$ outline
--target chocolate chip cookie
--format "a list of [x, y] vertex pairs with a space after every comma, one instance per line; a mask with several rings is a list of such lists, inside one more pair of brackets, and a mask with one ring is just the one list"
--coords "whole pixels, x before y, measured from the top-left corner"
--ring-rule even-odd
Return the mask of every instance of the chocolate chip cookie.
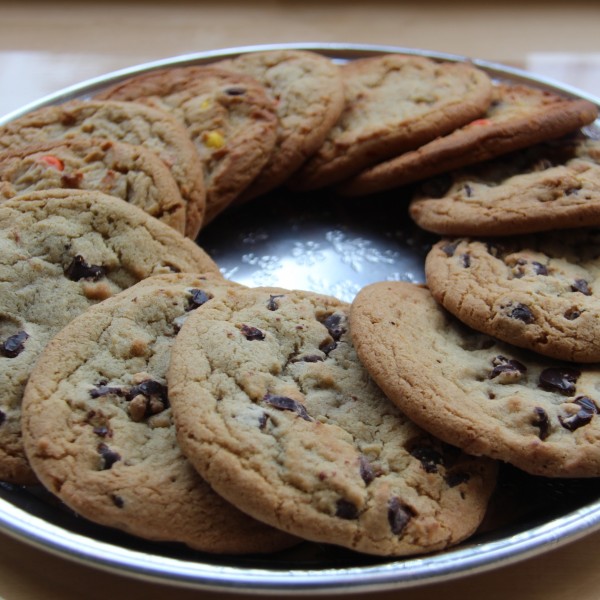
[[411, 152], [407, 152], [364, 171], [338, 187], [340, 194], [351, 196], [364, 195], [394, 188], [462, 167], [487, 160], [546, 140], [560, 137], [594, 121], [598, 114], [598, 108], [589, 101], [564, 98], [553, 93], [523, 85], [499, 83], [494, 88], [494, 98], [484, 117], [476, 120]]
[[165, 375], [173, 342], [181, 325], [198, 306], [224, 295], [236, 285], [218, 276], [179, 274], [153, 277], [90, 309], [59, 332], [42, 353], [28, 383], [23, 403], [23, 439], [27, 455], [41, 482], [77, 513], [95, 522], [123, 530], [146, 539], [181, 542], [205, 552], [232, 553], [268, 552], [292, 545], [297, 540], [250, 518], [223, 500], [200, 477], [179, 449], [172, 420]]
[[176, 118], [164, 111], [131, 102], [90, 100], [86, 101], [74, 100], [60, 105], [41, 108], [0, 127], [0, 149], [13, 150], [28, 145], [74, 137], [85, 137], [104, 138], [142, 146], [156, 153], [169, 168], [179, 187], [181, 195], [186, 201], [186, 236], [195, 238], [201, 226], [205, 210], [205, 190], [202, 170], [194, 145], [185, 129]]
[[428, 182], [415, 194], [409, 209], [411, 217], [422, 228], [442, 235], [471, 236], [501, 236], [600, 225], [600, 164], [597, 158], [597, 148], [600, 142], [592, 140], [574, 140], [570, 138], [555, 144], [537, 146], [490, 161], [482, 165], [453, 172], [448, 181]]
[[600, 242], [600, 231], [581, 230], [576, 233], [567, 231], [546, 235], [518, 237], [493, 242], [467, 239], [444, 240], [434, 245], [427, 257], [425, 269], [428, 285], [434, 298], [448, 310], [469, 326], [510, 343], [562, 360], [588, 362], [600, 362], [600, 305], [598, 297], [600, 281], [600, 264], [597, 252]]
[[360, 291], [352, 305], [350, 321], [357, 353], [366, 368], [390, 399], [415, 422], [444, 441], [457, 445], [470, 454], [487, 456], [510, 463], [531, 474], [549, 477], [596, 477], [600, 475], [600, 398], [598, 394], [598, 370], [595, 365], [586, 366], [555, 361], [502, 342], [467, 327], [440, 306], [425, 287], [402, 282], [383, 282], [370, 285]]
[[345, 91], [345, 108], [340, 118], [330, 131], [323, 145], [307, 162], [292, 182], [293, 188], [307, 190], [337, 183], [358, 174], [361, 170], [401, 153], [412, 150], [473, 120], [484, 115], [492, 99], [492, 85], [488, 75], [467, 63], [440, 63], [424, 57], [397, 55], [385, 55], [380, 57], [361, 59], [349, 62], [341, 67]]
[[257, 176], [270, 158], [275, 145], [278, 120], [275, 111], [275, 103], [261, 84], [247, 75], [207, 66], [190, 66], [160, 70], [143, 74], [126, 80], [99, 94], [98, 98], [125, 101], [136, 101], [171, 113], [184, 125], [194, 143], [203, 165], [206, 190], [206, 205], [205, 224], [210, 221], [240, 195]]
[[20, 430], [21, 398], [31, 369], [40, 353], [51, 338], [65, 325], [88, 308], [151, 275], [172, 272], [219, 272], [218, 267], [200, 247], [171, 228], [136, 207], [117, 198], [100, 193], [71, 190], [48, 190], [19, 196], [0, 204], [0, 388], [3, 392], [0, 398], [0, 480], [26, 484], [34, 480], [22, 449]]
[[362, 367], [353, 348], [348, 319], [348, 305], [332, 298], [306, 292], [263, 289], [244, 289], [205, 304], [188, 317], [175, 342], [167, 378], [174, 417], [182, 450], [216, 491], [245, 512], [276, 527], [312, 540], [336, 544], [376, 555], [402, 555], [426, 552], [448, 547], [470, 535], [479, 524], [495, 482], [496, 463], [472, 458], [426, 434], [393, 406]]
[[64, 141], [28, 146], [22, 149], [0, 153], [0, 199], [7, 199], [26, 192], [56, 188], [94, 190], [118, 197], [142, 209], [149, 214], [176, 229], [181, 233], [185, 233], [186, 204], [181, 196], [177, 185], [166, 165], [152, 152], [141, 146], [101, 139], [72, 138]]

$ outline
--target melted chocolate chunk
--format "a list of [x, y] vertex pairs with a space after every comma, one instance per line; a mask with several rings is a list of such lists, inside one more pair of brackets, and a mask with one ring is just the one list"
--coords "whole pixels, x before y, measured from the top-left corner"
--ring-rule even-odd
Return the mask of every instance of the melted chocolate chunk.
[[346, 328], [343, 324], [345, 320], [342, 315], [334, 313], [330, 315], [320, 322], [327, 328], [330, 335], [335, 341], [339, 341], [342, 335], [346, 332]]
[[547, 412], [543, 408], [539, 407], [535, 407], [533, 411], [535, 419], [531, 422], [533, 426], [539, 428], [539, 432], [538, 436], [541, 440], [545, 440], [548, 436], [550, 432], [550, 423], [549, 418]]
[[124, 396], [126, 391], [122, 388], [104, 385], [100, 385], [90, 391], [90, 396], [95, 399], [104, 396], [113, 394], [119, 396]]
[[470, 474], [466, 472], [460, 471], [455, 472], [446, 475], [445, 480], [448, 486], [452, 488], [464, 483], [468, 482], [470, 479]]
[[251, 341], [256, 341], [256, 340], [260, 341], [265, 339], [265, 333], [255, 327], [250, 326], [243, 323], [240, 329], [245, 338]]
[[246, 89], [242, 87], [231, 87], [225, 89], [225, 93], [230, 96], [240, 96], [246, 94]]
[[167, 386], [157, 381], [150, 379], [148, 379], [141, 382], [140, 384], [132, 386], [126, 395], [126, 400], [131, 400], [140, 394], [148, 398], [157, 397], [166, 405], [168, 405], [168, 391]]
[[61, 177], [61, 187], [72, 189], [79, 189], [81, 185], [83, 178], [83, 174], [80, 172], [76, 172], [72, 174], [63, 174]]
[[298, 358], [293, 359], [292, 362], [308, 362], [310, 363], [321, 362], [324, 360], [322, 356], [318, 355], [305, 355]]
[[396, 535], [401, 535], [404, 531], [410, 520], [415, 514], [411, 508], [403, 504], [398, 497], [392, 497], [388, 504], [388, 520], [392, 533]]
[[278, 395], [266, 394], [263, 398], [264, 402], [280, 410], [286, 410], [294, 412], [307, 421], [311, 421], [311, 418], [302, 404], [288, 397]]
[[117, 462], [121, 460], [121, 456], [117, 453], [112, 451], [106, 444], [102, 443], [98, 446], [97, 450], [101, 457], [102, 461], [101, 470], [107, 470], [111, 468]]
[[195, 288], [190, 290], [190, 297], [188, 300], [188, 307], [185, 309], [188, 311], [194, 310], [201, 306], [210, 300], [213, 297], [200, 289]]
[[446, 256], [450, 257], [454, 256], [456, 249], [458, 245], [458, 242], [452, 242], [454, 243], [449, 243], [442, 246], [442, 250], [446, 255]]
[[0, 409], [0, 426], [2, 426], [6, 421], [6, 414], [2, 411]]
[[528, 370], [526, 366], [514, 359], [510, 359], [501, 355], [497, 355], [492, 361], [494, 367], [490, 373], [488, 378], [493, 379], [499, 376], [503, 375], [507, 378], [512, 378], [517, 379]]
[[279, 295], [270, 295], [269, 299], [267, 303], [267, 309], [271, 311], [275, 311], [279, 308], [279, 304], [277, 301], [278, 298], [282, 298], [285, 295], [281, 294]]
[[124, 502], [123, 498], [115, 494], [111, 494], [110, 497], [114, 504], [117, 508], [123, 508], [124, 506]]
[[578, 318], [581, 314], [581, 312], [575, 308], [571, 308], [564, 313], [564, 317], [568, 320], [574, 320]]
[[365, 456], [361, 455], [359, 461], [359, 469], [361, 477], [367, 486], [375, 479], [376, 475], [370, 462]]
[[540, 374], [538, 385], [541, 388], [553, 392], [557, 392], [569, 396], [574, 394], [576, 389], [576, 383], [581, 373], [579, 370], [571, 367], [563, 367], [561, 368], [548, 368], [543, 370]]
[[69, 266], [64, 271], [66, 276], [73, 281], [78, 281], [82, 279], [90, 279], [96, 281], [105, 276], [107, 271], [104, 267], [96, 265], [89, 265], [81, 255], [76, 255]]
[[535, 319], [529, 307], [525, 305], [521, 304], [517, 304], [511, 311], [508, 316], [514, 319], [519, 320], [527, 324], [533, 323]]
[[581, 407], [577, 413], [564, 417], [559, 415], [559, 420], [562, 426], [570, 431], [574, 431], [579, 428], [589, 423], [592, 419], [594, 415], [598, 414], [598, 407], [593, 400], [585, 396], [581, 396], [572, 401]]
[[532, 261], [532, 263], [534, 270], [535, 274], [539, 275], [546, 276], [548, 275], [548, 271], [545, 265], [536, 261]]
[[339, 499], [336, 504], [336, 511], [335, 516], [344, 519], [349, 520], [353, 520], [358, 518], [358, 510], [356, 506], [352, 503], [348, 501], [343, 499]]
[[8, 358], [14, 358], [20, 354], [24, 349], [24, 345], [29, 336], [25, 331], [19, 331], [19, 332], [9, 337], [3, 342], [0, 345], [0, 354]]
[[327, 355], [337, 347], [337, 342], [333, 341], [333, 342], [324, 341], [319, 347], [319, 349]]
[[464, 268], [469, 268], [471, 265], [471, 256], [468, 254], [462, 254], [460, 257], [461, 263]]
[[589, 287], [589, 285], [587, 281], [583, 279], [576, 279], [571, 286], [571, 291], [576, 291], [588, 296], [592, 294], [592, 292]]
[[438, 473], [438, 465], [443, 465], [444, 462], [442, 454], [433, 448], [425, 446], [414, 447], [410, 452], [411, 455], [420, 461], [422, 466], [427, 473]]

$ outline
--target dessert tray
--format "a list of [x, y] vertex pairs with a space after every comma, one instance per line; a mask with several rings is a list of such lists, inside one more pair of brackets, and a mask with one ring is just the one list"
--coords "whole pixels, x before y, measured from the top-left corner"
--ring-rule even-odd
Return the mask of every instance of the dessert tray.
[[[308, 541], [295, 548], [267, 556], [224, 556], [203, 554], [176, 544], [152, 543], [83, 520], [42, 490], [0, 483], [0, 531], [15, 538], [66, 559], [134, 578], [199, 589], [264, 594], [353, 593], [403, 588], [461, 577], [520, 561], [582, 537], [600, 528], [600, 480], [551, 480], [527, 475], [503, 466], [495, 499], [482, 528], [466, 542], [440, 553], [410, 558], [373, 557]], [[382, 279], [424, 282], [423, 259], [434, 237], [416, 228], [406, 214], [406, 203], [401, 191], [356, 199], [338, 198], [327, 192], [293, 193], [280, 189], [264, 197], [226, 212], [201, 232], [197, 242], [214, 258], [227, 278], [249, 286], [269, 285], [318, 291], [350, 302], [362, 286]], [[134, 74], [170, 66], [205, 64], [245, 52], [284, 48], [313, 50], [339, 62], [386, 53], [414, 54], [439, 60], [472, 62], [495, 79], [524, 83], [573, 97], [585, 98], [600, 105], [600, 101], [575, 89], [534, 76], [518, 69], [465, 57], [397, 47], [332, 44], [294, 44], [235, 48], [181, 56], [129, 68], [73, 86], [0, 118], [1, 125], [36, 108], [85, 97]], [[591, 137], [600, 138], [598, 121], [584, 132]]]

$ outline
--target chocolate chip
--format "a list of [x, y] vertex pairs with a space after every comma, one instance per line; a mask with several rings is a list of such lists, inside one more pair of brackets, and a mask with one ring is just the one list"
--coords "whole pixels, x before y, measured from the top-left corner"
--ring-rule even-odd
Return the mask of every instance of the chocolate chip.
[[358, 518], [358, 510], [356, 506], [352, 503], [348, 501], [343, 499], [339, 499], [336, 504], [336, 509], [335, 516], [344, 519], [349, 520], [353, 520]]
[[549, 368], [545, 369], [540, 373], [538, 385], [543, 389], [553, 392], [557, 392], [569, 396], [574, 394], [576, 389], [576, 383], [581, 373], [579, 370], [571, 367], [563, 367], [561, 368]]
[[279, 295], [270, 295], [269, 299], [267, 303], [267, 309], [271, 311], [275, 311], [279, 308], [279, 304], [277, 301], [278, 298], [282, 298], [285, 295], [281, 294]]
[[115, 494], [111, 494], [110, 497], [114, 504], [117, 508], [123, 508], [124, 506], [124, 502], [123, 498]]
[[488, 377], [492, 379], [500, 377], [500, 383], [510, 383], [514, 381], [518, 381], [527, 370], [526, 366], [514, 359], [510, 359], [502, 355], [498, 355], [491, 361], [494, 366]]
[[548, 275], [548, 271], [546, 266], [536, 261], [532, 261], [532, 265], [534, 269], [534, 272], [538, 275], [546, 276]]
[[452, 242], [454, 243], [449, 243], [442, 246], [442, 250], [448, 257], [452, 257], [453, 256], [455, 252], [459, 242]]
[[346, 327], [342, 324], [346, 321], [340, 314], [334, 313], [324, 318], [326, 319], [320, 321], [327, 329], [331, 337], [337, 342], [346, 331]]
[[247, 90], [245, 88], [241, 87], [231, 87], [225, 89], [225, 93], [228, 95], [233, 96], [240, 96], [245, 94]]
[[98, 446], [97, 450], [100, 455], [102, 459], [101, 470], [107, 470], [111, 468], [117, 462], [121, 460], [121, 456], [117, 453], [112, 451], [106, 444], [102, 443]]
[[456, 472], [447, 474], [445, 478], [444, 478], [448, 486], [452, 488], [464, 483], [468, 482], [470, 479], [470, 474], [466, 472], [458, 471]]
[[468, 254], [462, 254], [460, 257], [462, 266], [465, 268], [469, 268], [471, 265], [471, 256]]
[[402, 534], [411, 519], [415, 513], [411, 508], [403, 504], [398, 497], [392, 497], [388, 504], [388, 520], [392, 533], [396, 535]]
[[268, 413], [263, 413], [259, 419], [259, 428], [260, 430], [264, 430], [267, 424], [269, 417]]
[[333, 341], [334, 342], [329, 342], [328, 340], [324, 342], [319, 346], [319, 349], [327, 355], [337, 347], [337, 342]]
[[534, 420], [531, 422], [533, 426], [539, 428], [539, 432], [538, 436], [541, 440], [545, 440], [548, 436], [550, 432], [550, 423], [549, 418], [547, 412], [543, 408], [539, 407], [535, 407], [533, 410], [534, 414]]
[[307, 421], [311, 421], [311, 418], [302, 404], [288, 397], [278, 395], [266, 394], [263, 398], [264, 402], [278, 409], [291, 411], [297, 413], [302, 418]]
[[589, 285], [587, 281], [583, 279], [576, 279], [571, 286], [571, 291], [576, 291], [588, 296], [592, 294], [592, 292], [589, 287]]
[[61, 185], [63, 188], [74, 189], [79, 189], [81, 185], [83, 178], [83, 174], [78, 171], [72, 174], [63, 174], [61, 177]]
[[443, 455], [436, 450], [427, 446], [419, 446], [410, 450], [410, 454], [421, 462], [422, 466], [427, 473], [438, 473], [438, 465], [443, 465]]
[[463, 189], [467, 197], [471, 197], [473, 191], [470, 185], [469, 184], [465, 184]]
[[186, 311], [194, 310], [201, 306], [207, 302], [213, 297], [202, 290], [197, 288], [189, 289], [190, 297], [188, 300], [188, 306], [186, 309]]
[[90, 394], [91, 398], [98, 398], [104, 396], [113, 394], [119, 396], [124, 396], [126, 391], [122, 388], [112, 386], [100, 385], [95, 388], [90, 390]]
[[359, 461], [359, 469], [361, 477], [367, 486], [375, 479], [376, 475], [372, 466], [369, 460], [363, 455], [361, 455]]
[[65, 275], [72, 281], [78, 281], [82, 279], [90, 279], [96, 281], [105, 276], [106, 270], [104, 267], [95, 265], [89, 265], [81, 255], [76, 255], [68, 267], [64, 271]]
[[598, 407], [593, 400], [585, 396], [581, 396], [572, 401], [581, 407], [577, 413], [564, 417], [559, 415], [559, 420], [562, 426], [570, 431], [574, 431], [579, 428], [589, 423], [595, 414], [598, 414]]
[[310, 363], [321, 362], [324, 360], [322, 356], [313, 354], [311, 355], [306, 355], [298, 357], [293, 359], [292, 362], [308, 362]]
[[258, 340], [260, 341], [265, 339], [265, 333], [255, 327], [250, 326], [243, 323], [240, 328], [242, 333], [248, 340], [253, 341]]
[[111, 437], [112, 433], [110, 429], [105, 425], [101, 425], [103, 426], [95, 426], [93, 429], [93, 433], [101, 437]]
[[29, 336], [25, 331], [19, 331], [19, 332], [9, 337], [3, 342], [0, 345], [0, 354], [8, 358], [14, 358], [20, 354], [24, 349], [24, 345]]
[[6, 414], [2, 411], [0, 409], [0, 426], [2, 426], [6, 421]]
[[575, 308], [571, 308], [564, 313], [564, 317], [568, 320], [574, 320], [578, 318], [581, 314], [581, 312]]
[[514, 319], [519, 320], [527, 324], [533, 323], [535, 319], [529, 307], [523, 304], [517, 304], [511, 311], [508, 316]]
[[164, 404], [168, 404], [168, 387], [157, 381], [150, 379], [146, 379], [140, 383], [131, 387], [126, 396], [126, 400], [131, 400], [141, 394], [147, 398], [158, 397]]

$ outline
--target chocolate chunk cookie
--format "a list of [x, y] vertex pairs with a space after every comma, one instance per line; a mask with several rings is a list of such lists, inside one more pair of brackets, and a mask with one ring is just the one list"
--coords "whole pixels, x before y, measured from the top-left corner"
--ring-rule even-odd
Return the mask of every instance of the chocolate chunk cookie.
[[550, 477], [596, 477], [600, 475], [600, 398], [598, 394], [598, 372], [597, 367], [558, 362], [499, 341], [468, 328], [443, 309], [424, 287], [401, 282], [383, 282], [370, 285], [360, 291], [352, 305], [351, 320], [354, 341], [358, 355], [370, 374], [394, 403], [414, 421], [433, 434], [473, 455], [482, 455], [508, 462], [532, 474]]
[[194, 145], [185, 129], [176, 118], [166, 112], [137, 103], [93, 100], [87, 101], [74, 100], [60, 105], [44, 107], [0, 127], [0, 148], [12, 150], [28, 145], [74, 137], [85, 137], [104, 138], [142, 146], [156, 153], [169, 168], [179, 187], [181, 195], [186, 201], [186, 236], [195, 238], [201, 226], [205, 209], [205, 190], [202, 170]]
[[501, 240], [494, 242], [463, 239], [439, 241], [432, 249], [426, 258], [426, 275], [428, 285], [434, 298], [448, 310], [469, 326], [510, 343], [562, 360], [589, 362], [600, 362], [600, 305], [599, 294], [600, 264], [597, 250], [600, 245], [600, 232], [584, 230], [576, 233], [566, 232]]
[[173, 114], [185, 127], [194, 142], [203, 165], [206, 190], [206, 206], [205, 223], [210, 221], [240, 195], [247, 186], [253, 181], [268, 161], [275, 145], [278, 123], [274, 101], [259, 82], [246, 75], [206, 66], [192, 66], [155, 71], [133, 77], [99, 94], [99, 98], [126, 101], [137, 101]]
[[257, 178], [243, 194], [242, 199], [249, 200], [265, 193], [284, 183], [311, 156], [320, 148], [329, 132], [340, 116], [345, 104], [342, 78], [338, 66], [329, 59], [314, 52], [288, 49], [245, 53], [231, 60], [219, 62], [218, 66], [252, 76], [265, 86], [275, 100], [279, 124], [276, 145], [267, 164]]
[[424, 185], [416, 194], [410, 205], [410, 215], [421, 228], [444, 235], [471, 236], [501, 236], [600, 225], [600, 164], [598, 160], [599, 141], [566, 139], [561, 143], [536, 147], [453, 173], [449, 183], [439, 190], [434, 182]]
[[294, 538], [251, 519], [223, 500], [199, 476], [180, 451], [173, 426], [165, 375], [173, 342], [182, 323], [198, 307], [228, 293], [236, 285], [218, 276], [179, 274], [153, 277], [90, 309], [59, 332], [42, 353], [28, 383], [23, 403], [23, 439], [27, 455], [41, 482], [77, 513], [97, 523], [121, 529], [145, 539], [182, 542], [201, 551], [227, 553], [269, 552], [296, 543]]
[[101, 139], [79, 139], [73, 138], [65, 141], [29, 146], [19, 150], [0, 153], [0, 199], [28, 192], [56, 188], [94, 190], [118, 197], [134, 205], [176, 229], [181, 233], [185, 233], [186, 204], [169, 169], [154, 153], [141, 146]]
[[148, 215], [140, 209], [117, 198], [100, 193], [71, 190], [48, 190], [19, 196], [0, 204], [0, 388], [3, 392], [0, 398], [0, 480], [26, 484], [34, 480], [23, 452], [20, 433], [20, 410], [23, 390], [31, 369], [40, 353], [51, 338], [65, 325], [92, 305], [109, 297], [151, 275], [172, 272], [219, 272], [217, 266], [202, 249], [170, 227]]
[[560, 137], [594, 121], [598, 114], [598, 108], [589, 101], [564, 98], [550, 92], [533, 88], [529, 86], [500, 83], [494, 87], [494, 99], [483, 118], [478, 119], [454, 131], [448, 135], [440, 137], [411, 152], [406, 153], [368, 169], [339, 186], [338, 190], [342, 195], [356, 196], [387, 190], [455, 169], [490, 159], [515, 150], [547, 140]]
[[447, 547], [469, 536], [479, 524], [495, 482], [495, 463], [470, 457], [426, 434], [393, 406], [360, 365], [353, 348], [348, 320], [348, 305], [329, 297], [304, 292], [279, 290], [243, 289], [205, 304], [188, 317], [175, 342], [167, 378], [174, 417], [182, 450], [216, 491], [245, 512], [276, 527], [308, 539], [335, 544], [378, 555], [402, 555], [426, 552]]
[[439, 63], [424, 57], [397, 55], [387, 55], [351, 61], [341, 67], [345, 91], [345, 108], [340, 118], [331, 130], [322, 146], [294, 178], [293, 186], [298, 189], [309, 190], [340, 182], [381, 161], [414, 149], [471, 121], [484, 115], [492, 99], [492, 85], [487, 75], [471, 65], [460, 63]]

